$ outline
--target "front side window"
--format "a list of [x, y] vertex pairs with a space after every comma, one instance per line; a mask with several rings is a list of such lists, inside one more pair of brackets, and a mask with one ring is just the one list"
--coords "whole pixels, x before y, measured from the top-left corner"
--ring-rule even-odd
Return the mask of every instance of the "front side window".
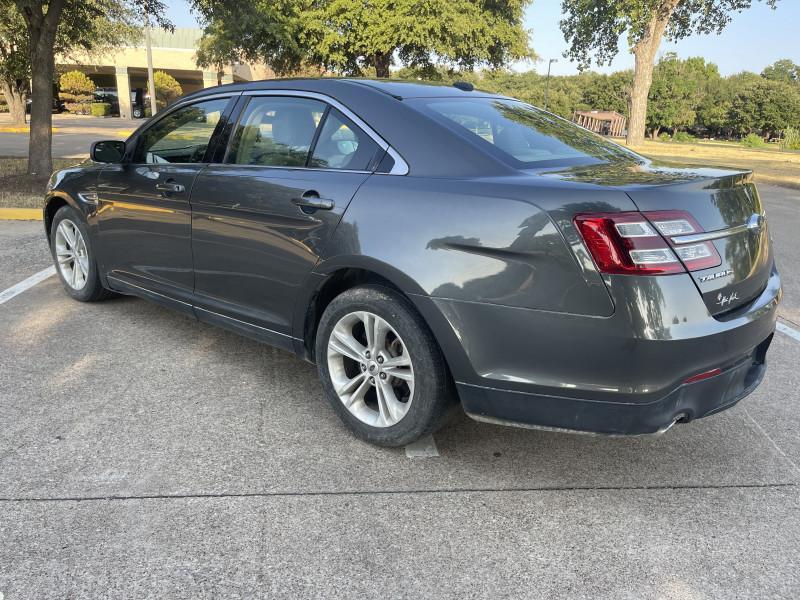
[[273, 96], [265, 96], [251, 98], [239, 121], [227, 159], [227, 163], [283, 167], [302, 167], [306, 166], [310, 150], [318, 127], [325, 112], [326, 105], [322, 102], [310, 99]]
[[135, 162], [156, 164], [163, 163], [198, 163], [203, 161], [209, 143], [216, 127], [229, 101], [227, 98], [199, 102], [179, 109], [158, 121], [143, 133], [137, 145]]
[[500, 158], [519, 168], [534, 168], [556, 166], [588, 165], [619, 160], [638, 161], [639, 157], [623, 148], [558, 117], [518, 101], [488, 98], [463, 99], [459, 98], [433, 99], [428, 98], [409, 101], [420, 110], [459, 134], [472, 140]]

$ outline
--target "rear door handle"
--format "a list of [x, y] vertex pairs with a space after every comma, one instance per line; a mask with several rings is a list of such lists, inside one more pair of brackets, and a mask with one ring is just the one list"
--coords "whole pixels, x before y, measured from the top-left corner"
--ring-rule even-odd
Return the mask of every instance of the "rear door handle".
[[307, 193], [300, 197], [295, 197], [291, 199], [291, 202], [302, 209], [321, 210], [330, 210], [334, 208], [335, 204], [333, 200], [319, 197], [318, 195], [311, 193]]
[[167, 181], [168, 182], [158, 183], [155, 186], [156, 190], [169, 193], [181, 193], [185, 191], [185, 187], [181, 184], [173, 182]]

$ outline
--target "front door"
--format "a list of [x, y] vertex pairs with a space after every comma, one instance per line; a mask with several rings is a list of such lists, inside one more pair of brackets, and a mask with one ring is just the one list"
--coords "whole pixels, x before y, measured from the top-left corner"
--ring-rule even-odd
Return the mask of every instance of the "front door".
[[178, 108], [154, 123], [137, 138], [130, 162], [106, 166], [100, 174], [98, 184], [98, 240], [103, 269], [112, 286], [123, 291], [147, 290], [188, 302], [192, 293], [194, 282], [192, 269], [190, 193], [198, 174], [203, 167], [208, 147], [230, 100], [226, 98], [216, 98]]
[[261, 336], [278, 345], [289, 346], [295, 298], [302, 284], [325, 250], [325, 245], [359, 186], [366, 180], [382, 152], [375, 142], [339, 111], [316, 99], [284, 96], [256, 96], [248, 99], [232, 137], [224, 163], [208, 165], [199, 176], [192, 193], [192, 242], [195, 265], [195, 300], [199, 318], [230, 324], [232, 319], [257, 326]]

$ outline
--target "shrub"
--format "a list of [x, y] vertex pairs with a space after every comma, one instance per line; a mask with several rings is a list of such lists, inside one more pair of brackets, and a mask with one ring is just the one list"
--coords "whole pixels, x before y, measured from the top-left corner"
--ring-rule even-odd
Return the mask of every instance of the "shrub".
[[674, 134], [672, 139], [674, 142], [687, 143], [692, 143], [696, 142], [696, 138], [690, 134], [683, 131], [679, 131]]
[[111, 112], [111, 104], [109, 103], [95, 102], [91, 104], [91, 115], [97, 117], [109, 116]]
[[157, 104], [160, 109], [168, 105], [183, 94], [182, 86], [170, 75], [162, 71], [156, 71], [153, 76]]
[[95, 88], [94, 82], [81, 71], [74, 70], [63, 73], [59, 80], [60, 93], [59, 94], [60, 99], [65, 102], [66, 107], [69, 112], [81, 114], [89, 114], [89, 108], [88, 104], [92, 101]]
[[671, 141], [671, 138], [669, 134], [665, 132], [661, 132], [663, 133], [659, 134], [658, 139], [663, 142], [667, 142]]
[[750, 148], [758, 148], [762, 147], [766, 145], [763, 139], [760, 135], [754, 133], [750, 133], [740, 141], [741, 145]]
[[800, 150], [800, 129], [791, 127], [790, 127], [783, 131], [783, 137], [780, 143], [781, 150]]

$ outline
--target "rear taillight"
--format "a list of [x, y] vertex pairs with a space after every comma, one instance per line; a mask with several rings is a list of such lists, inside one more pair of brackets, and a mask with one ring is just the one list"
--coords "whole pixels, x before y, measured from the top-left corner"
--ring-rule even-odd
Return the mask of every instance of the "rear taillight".
[[684, 211], [657, 211], [643, 213], [631, 212], [592, 214], [579, 215], [575, 217], [575, 224], [600, 271], [605, 273], [620, 274], [657, 275], [680, 273], [713, 267], [721, 263], [719, 255], [711, 242], [685, 244], [675, 243], [672, 239], [704, 231], [693, 217]]

